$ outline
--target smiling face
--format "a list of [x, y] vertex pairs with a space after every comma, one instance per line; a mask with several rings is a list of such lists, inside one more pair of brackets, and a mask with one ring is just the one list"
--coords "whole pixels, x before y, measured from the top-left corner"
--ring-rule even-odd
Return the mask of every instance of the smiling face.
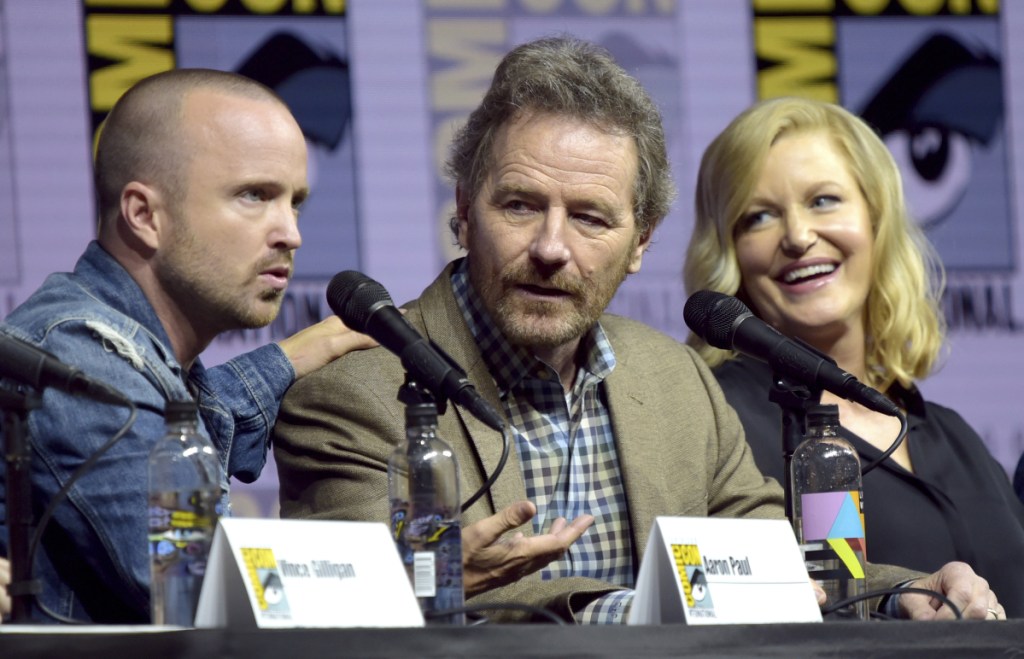
[[735, 227], [735, 242], [744, 293], [761, 318], [787, 335], [795, 336], [820, 347], [852, 335], [863, 341], [863, 325], [873, 268], [872, 256], [874, 240], [869, 208], [845, 158], [825, 132], [816, 130], [783, 135], [770, 149], [746, 211]]
[[227, 329], [261, 327], [271, 322], [278, 312], [292, 272], [293, 252], [302, 244], [297, 224], [298, 208], [307, 195], [305, 142], [301, 130], [285, 107], [271, 100], [249, 98], [209, 89], [190, 91], [183, 101], [181, 126], [189, 155], [184, 167], [182, 198], [168, 199], [169, 238], [161, 243], [155, 268], [164, 291], [202, 336], [212, 336]]
[[550, 349], [571, 346], [596, 322], [627, 274], [638, 272], [649, 237], [638, 235], [632, 209], [632, 192], [637, 170], [636, 148], [632, 138], [606, 133], [591, 125], [563, 117], [535, 113], [520, 117], [498, 130], [493, 149], [493, 163], [476, 197], [468, 200], [459, 192], [459, 242], [469, 253], [469, 279], [497, 325], [511, 343], [529, 348]]

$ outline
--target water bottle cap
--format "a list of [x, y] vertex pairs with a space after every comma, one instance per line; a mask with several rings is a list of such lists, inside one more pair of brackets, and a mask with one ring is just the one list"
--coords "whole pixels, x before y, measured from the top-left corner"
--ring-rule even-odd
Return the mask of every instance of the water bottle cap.
[[436, 406], [432, 403], [426, 403], [422, 404], [410, 404], [406, 405], [406, 421], [407, 425], [436, 425], [437, 421], [437, 411]]
[[195, 400], [171, 400], [166, 402], [164, 415], [167, 422], [184, 421], [191, 421], [196, 419], [198, 406]]
[[806, 420], [808, 427], [813, 426], [817, 426], [830, 424], [835, 425], [839, 425], [839, 413], [838, 406], [834, 404], [827, 404], [823, 405], [817, 405], [812, 407], [807, 411]]

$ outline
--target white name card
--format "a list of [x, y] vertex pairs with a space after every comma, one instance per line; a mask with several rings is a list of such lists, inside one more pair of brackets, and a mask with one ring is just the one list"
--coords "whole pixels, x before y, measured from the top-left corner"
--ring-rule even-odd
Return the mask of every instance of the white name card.
[[684, 623], [689, 624], [730, 624], [822, 621], [821, 613], [801, 554], [789, 523], [784, 520], [767, 520], [673, 517], [660, 517], [655, 520], [641, 566], [628, 624]]
[[213, 541], [196, 617], [196, 627], [277, 628], [298, 627], [423, 627], [424, 621], [405, 570], [386, 526], [381, 523], [328, 521], [227, 518], [221, 520]]

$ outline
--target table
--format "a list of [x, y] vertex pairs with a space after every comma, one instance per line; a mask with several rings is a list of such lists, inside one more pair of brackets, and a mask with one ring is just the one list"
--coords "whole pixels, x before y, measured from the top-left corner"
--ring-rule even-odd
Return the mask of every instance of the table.
[[887, 621], [693, 627], [674, 625], [635, 627], [580, 627], [545, 625], [491, 625], [465, 628], [245, 630], [207, 629], [149, 632], [134, 628], [90, 634], [76, 628], [63, 628], [45, 633], [24, 633], [24, 627], [0, 626], [0, 656], [23, 659], [71, 656], [78, 658], [141, 657], [145, 659], [179, 658], [302, 659], [309, 657], [626, 657], [634, 658], [695, 656], [716, 657], [907, 657], [1008, 657], [1024, 655], [1024, 620], [1001, 622], [968, 621], [950, 622]]

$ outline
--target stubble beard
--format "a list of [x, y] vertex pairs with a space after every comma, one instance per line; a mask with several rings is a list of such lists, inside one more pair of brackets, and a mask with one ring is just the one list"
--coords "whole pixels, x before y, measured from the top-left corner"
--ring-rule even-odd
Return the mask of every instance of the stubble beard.
[[[529, 349], [553, 349], [579, 339], [595, 325], [628, 273], [628, 257], [618, 264], [607, 274], [590, 281], [570, 275], [561, 269], [548, 276], [538, 273], [531, 263], [509, 264], [496, 280], [477, 270], [470, 256], [469, 270], [470, 281], [498, 329], [511, 344]], [[516, 286], [531, 283], [559, 289], [568, 294], [563, 299], [550, 301], [521, 299], [515, 292]]]
[[[185, 227], [178, 225], [174, 253], [161, 264], [160, 278], [164, 287], [179, 303], [193, 323], [204, 325], [217, 334], [233, 329], [257, 329], [269, 325], [278, 316], [286, 289], [265, 288], [254, 294], [248, 286], [235, 290], [227, 290], [216, 266], [219, 257], [210, 250], [200, 247], [194, 235]], [[282, 262], [281, 256], [270, 256], [261, 260], [253, 269], [253, 278], [267, 268]]]

